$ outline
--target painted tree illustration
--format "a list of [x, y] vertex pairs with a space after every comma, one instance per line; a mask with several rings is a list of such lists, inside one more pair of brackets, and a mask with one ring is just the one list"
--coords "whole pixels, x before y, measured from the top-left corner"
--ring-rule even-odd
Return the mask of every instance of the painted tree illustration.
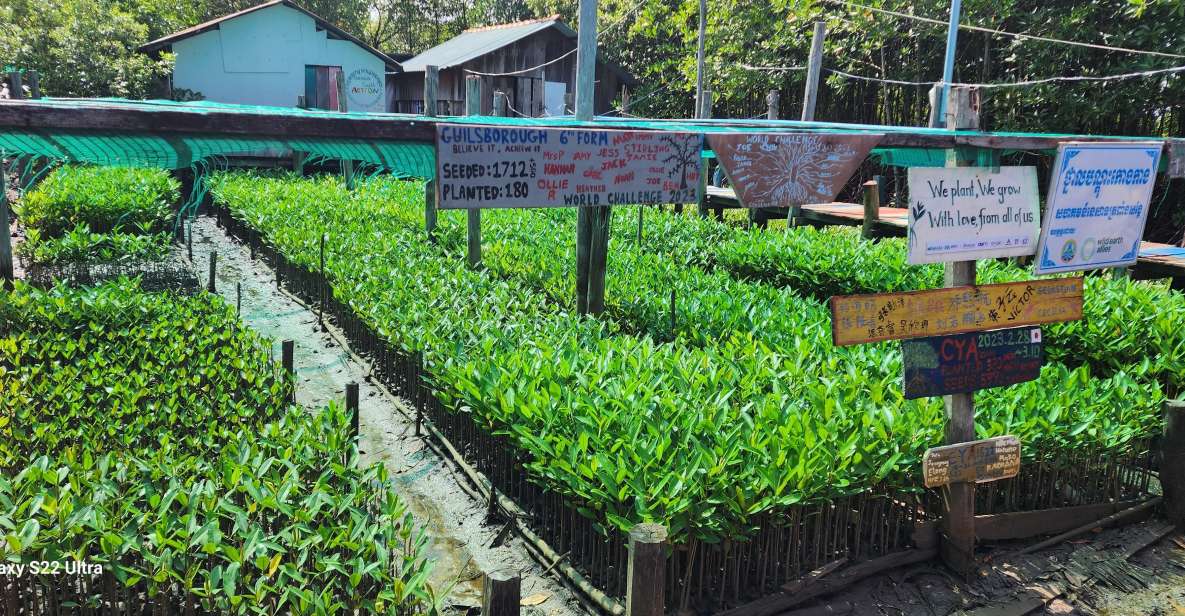
[[839, 170], [857, 155], [855, 151], [846, 144], [838, 143], [831, 147], [820, 138], [812, 135], [779, 139], [773, 147], [760, 148], [753, 152], [751, 170], [768, 178], [781, 178], [781, 181], [768, 181], [761, 184], [763, 190], [757, 196], [764, 202], [787, 204], [806, 204], [828, 195]]
[[687, 190], [687, 172], [693, 163], [697, 163], [699, 144], [698, 140], [672, 135], [664, 135], [660, 140], [672, 147], [672, 154], [663, 159], [663, 163], [672, 165], [667, 177], [680, 177], [680, 190]]

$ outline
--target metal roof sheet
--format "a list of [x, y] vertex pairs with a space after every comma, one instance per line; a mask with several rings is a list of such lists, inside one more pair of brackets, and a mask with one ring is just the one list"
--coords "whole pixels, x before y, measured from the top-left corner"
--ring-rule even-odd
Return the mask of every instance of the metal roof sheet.
[[557, 27], [568, 36], [574, 37], [576, 33], [555, 17], [546, 18], [503, 25], [466, 30], [457, 36], [425, 51], [402, 63], [405, 72], [415, 72], [424, 71], [426, 66], [434, 65], [442, 69], [459, 65], [506, 46], [531, 35], [552, 27]]

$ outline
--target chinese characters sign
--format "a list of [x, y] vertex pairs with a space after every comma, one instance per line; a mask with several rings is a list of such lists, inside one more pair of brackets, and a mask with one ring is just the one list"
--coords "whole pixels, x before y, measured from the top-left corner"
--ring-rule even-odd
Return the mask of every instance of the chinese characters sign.
[[996, 172], [988, 168], [965, 167], [961, 168], [909, 168], [908, 175], [910, 195], [908, 251], [908, 263], [917, 264], [1031, 255], [1036, 252], [1039, 229], [1039, 205], [1035, 167], [1002, 167]]
[[634, 204], [689, 203], [698, 201], [701, 164], [702, 137], [698, 134], [651, 131], [579, 130], [439, 124], [437, 128], [437, 192], [439, 209], [519, 207], [574, 207]]
[[779, 207], [832, 202], [843, 186], [883, 136], [879, 134], [809, 134], [732, 133], [708, 135], [708, 142], [719, 161], [743, 206], [748, 208]]
[[937, 336], [991, 329], [1077, 320], [1082, 317], [1083, 281], [1080, 277], [893, 293], [831, 297], [833, 344], [841, 346], [890, 340]]
[[904, 366], [904, 395], [906, 399], [972, 392], [982, 389], [1005, 386], [1037, 379], [1044, 360], [1041, 331], [1038, 327], [1017, 328], [908, 340], [902, 342]]
[[928, 489], [956, 483], [984, 483], [1014, 477], [1019, 473], [1021, 448], [1020, 440], [1013, 435], [932, 448], [926, 451], [923, 460], [923, 482]]
[[1060, 145], [1051, 181], [1035, 271], [1037, 275], [1111, 267], [1124, 267], [1136, 264], [1162, 148], [1162, 142], [1143, 143], [1073, 143]]

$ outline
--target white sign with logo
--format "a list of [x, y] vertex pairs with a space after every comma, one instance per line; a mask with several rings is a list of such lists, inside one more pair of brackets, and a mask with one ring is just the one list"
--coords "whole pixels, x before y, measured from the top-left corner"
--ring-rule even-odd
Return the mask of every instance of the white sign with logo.
[[1130, 142], [1126, 143], [1069, 143], [1060, 145], [1050, 186], [1035, 272], [1039, 275], [1111, 267], [1124, 267], [1136, 264], [1163, 144], [1159, 142]]
[[910, 198], [908, 260], [909, 264], [920, 264], [1030, 255], [1035, 254], [1039, 232], [1039, 204], [1036, 171], [1034, 167], [1002, 167], [998, 169], [973, 167], [955, 168], [909, 168], [908, 176]]
[[364, 67], [350, 72], [346, 80], [345, 88], [349, 103], [348, 108], [352, 111], [382, 111], [380, 104], [384, 93], [384, 80], [375, 72]]

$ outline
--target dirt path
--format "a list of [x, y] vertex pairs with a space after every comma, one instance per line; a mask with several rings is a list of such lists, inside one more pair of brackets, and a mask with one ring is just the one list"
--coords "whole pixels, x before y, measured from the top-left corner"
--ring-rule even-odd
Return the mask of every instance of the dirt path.
[[587, 614], [575, 597], [554, 578], [542, 575], [542, 567], [532, 560], [518, 537], [512, 537], [499, 547], [491, 548], [500, 528], [483, 524], [487, 508], [458, 485], [465, 479], [451, 464], [437, 456], [415, 432], [408, 407], [387, 396], [367, 379], [368, 370], [332, 337], [319, 329], [317, 315], [276, 289], [274, 271], [261, 260], [251, 260], [249, 250], [232, 239], [208, 217], [200, 217], [193, 228], [193, 260], [203, 282], [211, 249], [218, 251], [217, 290], [232, 306], [237, 302], [236, 284], [241, 284], [241, 319], [256, 331], [273, 340], [277, 358], [281, 339], [294, 339], [298, 404], [318, 410], [332, 400], [344, 401], [346, 383], [360, 383], [360, 446], [364, 462], [382, 460], [389, 470], [398, 493], [407, 502], [417, 522], [425, 527], [430, 539], [429, 557], [436, 563], [431, 579], [434, 587], [444, 592], [451, 586], [445, 605], [463, 611], [480, 605], [482, 572], [504, 567], [521, 571], [523, 599], [530, 603], [546, 598], [539, 605], [524, 607], [524, 613], [553, 616]]

